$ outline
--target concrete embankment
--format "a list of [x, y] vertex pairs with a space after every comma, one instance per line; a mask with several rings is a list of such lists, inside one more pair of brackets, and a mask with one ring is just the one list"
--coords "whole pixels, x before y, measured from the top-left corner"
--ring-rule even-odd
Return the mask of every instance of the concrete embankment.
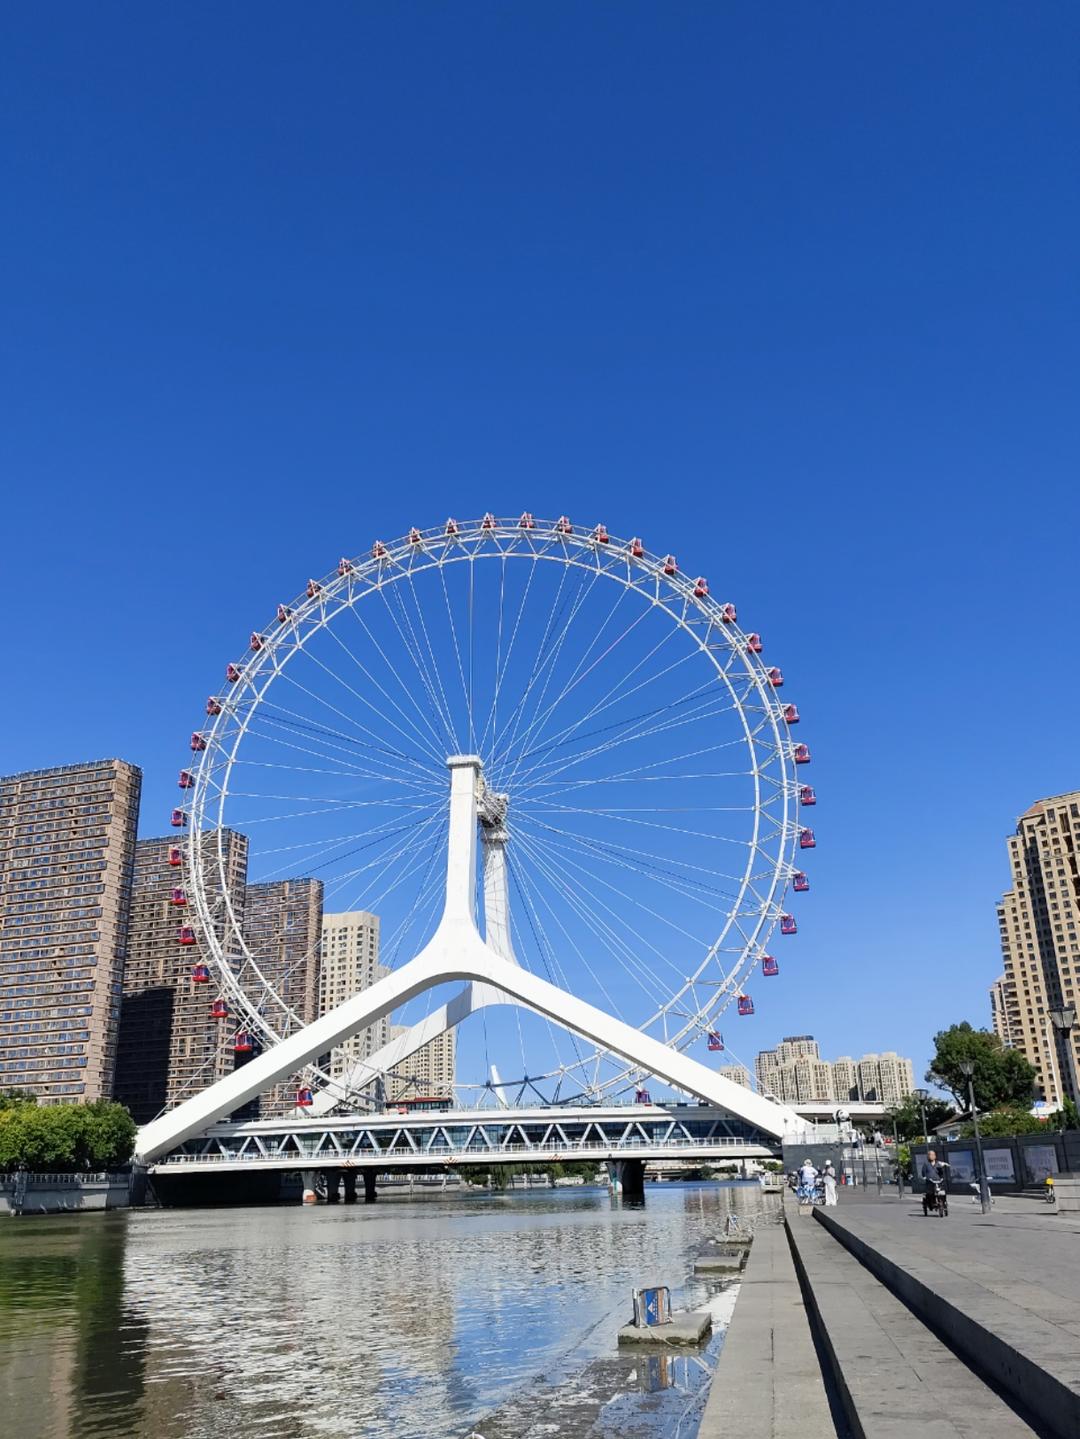
[[127, 1207], [130, 1201], [130, 1178], [127, 1174], [87, 1173], [63, 1174], [18, 1172], [0, 1175], [0, 1214], [33, 1216], [47, 1214], [101, 1211]]

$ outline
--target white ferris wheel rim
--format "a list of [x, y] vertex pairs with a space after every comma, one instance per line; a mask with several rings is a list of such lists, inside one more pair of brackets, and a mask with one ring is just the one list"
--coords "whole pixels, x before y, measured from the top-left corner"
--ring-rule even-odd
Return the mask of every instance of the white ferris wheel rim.
[[[753, 828], [747, 848], [738, 891], [715, 941], [694, 970], [639, 1027], [645, 1032], [662, 1023], [664, 1044], [681, 1051], [707, 1034], [766, 953], [769, 936], [782, 915], [800, 831], [795, 746], [768, 668], [726, 608], [680, 571], [668, 572], [665, 560], [633, 541], [565, 527], [560, 522], [486, 517], [411, 533], [390, 543], [377, 542], [367, 556], [342, 561], [335, 572], [313, 582], [260, 632], [260, 643], [236, 669], [237, 678], [213, 698], [221, 708], [200, 731], [205, 746], [187, 766], [193, 778], [183, 848], [192, 908], [221, 995], [236, 1007], [238, 1025], [274, 1045], [286, 1029], [304, 1022], [261, 971], [232, 904], [227, 875], [226, 832], [231, 828], [226, 812], [233, 768], [252, 722], [273, 683], [316, 634], [369, 597], [435, 569], [472, 561], [511, 560], [551, 563], [591, 571], [645, 597], [694, 643], [724, 684], [742, 729], [754, 794]], [[740, 681], [749, 682], [758, 722], [752, 725], [745, 700], [735, 691], [729, 670], [738, 662]], [[632, 1083], [637, 1071], [628, 1067], [588, 1089], [600, 1093]], [[766, 785], [781, 809], [767, 818], [772, 832], [762, 835]], [[730, 962], [721, 981], [704, 978], [722, 950]], [[554, 1072], [585, 1071], [603, 1052], [595, 1051]], [[742, 938], [738, 959], [723, 944], [734, 928]], [[313, 1065], [306, 1071], [316, 1083], [330, 1081], [324, 1071]], [[241, 970], [261, 987], [256, 993], [238, 977]], [[211, 861], [204, 839], [217, 832]], [[670, 1014], [680, 1021], [672, 1034], [666, 1031]]]

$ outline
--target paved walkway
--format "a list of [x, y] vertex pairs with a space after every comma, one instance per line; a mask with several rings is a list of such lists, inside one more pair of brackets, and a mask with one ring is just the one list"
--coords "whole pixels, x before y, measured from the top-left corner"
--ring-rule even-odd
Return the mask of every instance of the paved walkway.
[[698, 1433], [698, 1439], [777, 1439], [835, 1439], [836, 1433], [786, 1233], [779, 1223], [758, 1226]]
[[993, 1378], [1058, 1434], [1080, 1437], [1080, 1215], [1062, 1215], [1035, 1200], [1002, 1196], [988, 1216], [962, 1198], [951, 1199], [948, 1219], [923, 1218], [918, 1198], [889, 1195], [881, 1199], [847, 1196], [838, 1208], [818, 1211], [817, 1220], [895, 1294], [946, 1338], [974, 1367]]

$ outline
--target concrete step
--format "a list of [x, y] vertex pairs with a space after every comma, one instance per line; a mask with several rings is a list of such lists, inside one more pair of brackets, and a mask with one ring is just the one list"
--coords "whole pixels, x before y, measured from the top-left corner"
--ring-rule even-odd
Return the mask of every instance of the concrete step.
[[834, 1439], [837, 1434], [785, 1230], [780, 1224], [768, 1224], [757, 1229], [698, 1432], [698, 1439]]
[[788, 1223], [805, 1292], [815, 1314], [854, 1439], [908, 1439], [913, 1430], [923, 1439], [1028, 1439], [1038, 1433], [812, 1217], [793, 1213]]

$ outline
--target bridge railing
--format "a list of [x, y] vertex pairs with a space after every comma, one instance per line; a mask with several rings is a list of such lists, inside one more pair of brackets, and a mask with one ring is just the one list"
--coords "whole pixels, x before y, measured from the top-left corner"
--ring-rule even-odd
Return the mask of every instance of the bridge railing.
[[598, 1157], [641, 1152], [650, 1155], [684, 1152], [700, 1153], [754, 1147], [769, 1153], [769, 1147], [757, 1141], [724, 1136], [705, 1139], [671, 1139], [663, 1141], [628, 1139], [609, 1143], [568, 1141], [543, 1144], [516, 1144], [482, 1149], [444, 1146], [347, 1151], [328, 1149], [265, 1153], [250, 1149], [242, 1153], [204, 1153], [174, 1152], [156, 1160], [154, 1168], [177, 1165], [275, 1163], [287, 1168], [324, 1161], [328, 1163], [351, 1161], [358, 1163], [399, 1160], [490, 1163], [509, 1156], [547, 1157], [553, 1160], [574, 1156]]

